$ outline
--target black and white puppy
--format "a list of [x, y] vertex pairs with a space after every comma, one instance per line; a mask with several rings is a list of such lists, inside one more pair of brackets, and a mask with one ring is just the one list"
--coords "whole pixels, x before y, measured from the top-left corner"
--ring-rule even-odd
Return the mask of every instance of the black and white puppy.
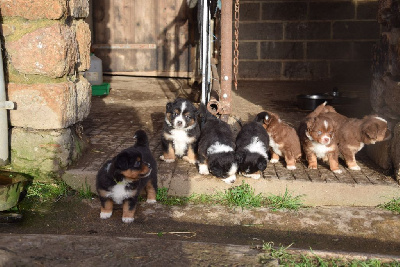
[[174, 162], [176, 157], [181, 158], [193, 164], [197, 163], [197, 157], [196, 153], [198, 140], [200, 133], [200, 128], [197, 119], [197, 109], [190, 101], [182, 98], [177, 98], [175, 101], [166, 103], [166, 112], [163, 130], [161, 139], [162, 145], [163, 155], [160, 156], [160, 159], [167, 162]]
[[262, 171], [266, 169], [268, 160], [269, 140], [268, 134], [264, 128], [260, 123], [254, 121], [244, 125], [238, 134], [236, 140], [236, 159], [238, 163], [238, 167], [239, 173], [246, 177], [250, 177], [254, 179], [260, 179]]
[[125, 223], [130, 223], [134, 221], [134, 215], [138, 199], [142, 191], [147, 191], [147, 203], [156, 203], [157, 185], [157, 164], [150, 151], [148, 142], [148, 138], [146, 134], [143, 130], [138, 130], [135, 134], [136, 144], [122, 151], [112, 159], [107, 161], [101, 168], [98, 173], [96, 179], [96, 187], [101, 203], [101, 207], [100, 218], [106, 219], [111, 217], [113, 210], [113, 204], [123, 204], [123, 212], [122, 221]]
[[202, 126], [198, 149], [199, 171], [200, 174], [206, 175], [210, 173], [217, 177], [222, 178], [223, 181], [229, 184], [234, 182], [236, 179], [237, 165], [235, 157], [235, 145], [232, 132], [229, 125], [225, 122], [217, 118], [207, 111], [206, 107], [202, 104], [200, 108], [200, 112], [205, 122], [203, 126]]

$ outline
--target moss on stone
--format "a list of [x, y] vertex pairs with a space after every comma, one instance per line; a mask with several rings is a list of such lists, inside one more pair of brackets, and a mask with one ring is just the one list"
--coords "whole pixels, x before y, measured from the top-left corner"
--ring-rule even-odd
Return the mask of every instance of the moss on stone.
[[67, 81], [67, 76], [66, 76], [59, 78], [51, 78], [43, 75], [23, 74], [19, 73], [11, 64], [7, 64], [8, 82], [16, 83], [21, 84], [35, 84], [42, 83], [47, 84], [58, 83], [62, 83]]
[[44, 28], [55, 24], [63, 24], [66, 22], [63, 20], [50, 20], [46, 19], [34, 20], [29, 20], [18, 17], [6, 17], [4, 18], [3, 19], [3, 24], [8, 24], [15, 27], [15, 29], [12, 34], [9, 35], [5, 37], [6, 42], [7, 41], [14, 41], [19, 39], [24, 35], [28, 33], [32, 32], [40, 28]]

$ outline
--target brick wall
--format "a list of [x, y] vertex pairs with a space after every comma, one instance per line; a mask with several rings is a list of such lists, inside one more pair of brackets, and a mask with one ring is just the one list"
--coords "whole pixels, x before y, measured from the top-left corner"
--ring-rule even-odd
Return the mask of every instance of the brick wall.
[[325, 79], [348, 80], [358, 80], [370, 77], [371, 51], [372, 47], [379, 38], [380, 26], [376, 21], [378, 2], [365, 0], [333, 0], [307, 1], [240, 0], [239, 55], [240, 62], [239, 69], [239, 78], [244, 79], [290, 80], [318, 80]]

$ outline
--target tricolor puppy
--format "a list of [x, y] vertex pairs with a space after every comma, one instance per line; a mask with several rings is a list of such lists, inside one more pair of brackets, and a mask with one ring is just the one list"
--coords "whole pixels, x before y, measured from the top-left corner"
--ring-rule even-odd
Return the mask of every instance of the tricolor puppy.
[[210, 173], [217, 177], [222, 178], [223, 181], [227, 183], [233, 183], [236, 179], [236, 174], [238, 167], [235, 158], [235, 145], [232, 132], [229, 125], [225, 122], [215, 117], [209, 112], [207, 110], [203, 103], [200, 108], [201, 112], [200, 112], [205, 122], [201, 130], [198, 149], [199, 171], [200, 174], [206, 175]]
[[262, 123], [269, 136], [269, 144], [271, 152], [271, 163], [276, 163], [279, 161], [279, 157], [284, 157], [286, 164], [287, 169], [292, 170], [296, 169], [295, 165], [297, 160], [301, 157], [301, 147], [299, 138], [297, 133], [295, 129], [280, 119], [279, 116], [271, 112], [262, 112], [256, 115], [256, 121]]
[[146, 134], [143, 130], [138, 130], [135, 135], [136, 141], [135, 145], [124, 150], [112, 159], [107, 161], [101, 168], [98, 173], [96, 179], [96, 187], [101, 203], [101, 207], [100, 218], [106, 219], [111, 217], [113, 210], [113, 204], [123, 204], [123, 210], [122, 221], [125, 223], [130, 223], [134, 221], [134, 215], [139, 196], [143, 190], [147, 192], [147, 203], [156, 203], [157, 183], [157, 166], [148, 146], [148, 138]]
[[338, 162], [339, 151], [335, 137], [335, 134], [337, 130], [337, 123], [329, 117], [322, 113], [326, 103], [326, 102], [316, 108], [314, 111], [307, 115], [305, 119], [300, 123], [299, 132], [300, 141], [307, 160], [309, 169], [317, 169], [317, 159], [321, 159], [329, 162], [330, 170], [336, 173], [341, 173]]
[[243, 176], [250, 177], [254, 179], [258, 179], [261, 177], [261, 173], [266, 169], [268, 160], [269, 140], [268, 134], [260, 123], [254, 121], [244, 125], [238, 134], [236, 140], [236, 159], [238, 163], [238, 170]]
[[343, 156], [349, 169], [354, 170], [361, 170], [355, 159], [355, 154], [359, 151], [366, 145], [382, 141], [387, 140], [391, 137], [391, 132], [387, 126], [387, 121], [376, 115], [369, 115], [361, 119], [353, 118], [349, 118], [336, 112], [333, 107], [326, 106], [324, 110], [325, 114], [324, 115], [329, 117], [338, 123], [339, 127], [337, 134], [339, 150]]
[[197, 110], [191, 102], [182, 98], [177, 98], [175, 101], [166, 103], [166, 112], [163, 130], [161, 139], [163, 154], [159, 158], [167, 162], [174, 162], [176, 157], [181, 158], [193, 164], [197, 163], [196, 149], [197, 151], [197, 144], [200, 133], [200, 129], [197, 120]]

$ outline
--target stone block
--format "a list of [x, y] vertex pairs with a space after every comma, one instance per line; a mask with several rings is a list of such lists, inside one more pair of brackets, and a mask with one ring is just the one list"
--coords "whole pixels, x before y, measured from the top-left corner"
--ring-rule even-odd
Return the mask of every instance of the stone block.
[[91, 32], [89, 26], [90, 25], [85, 22], [81, 20], [79, 20], [74, 23], [76, 34], [76, 38], [78, 46], [78, 71], [84, 71], [90, 68], [90, 58], [91, 36]]
[[282, 68], [281, 62], [258, 61], [241, 61], [239, 65], [239, 77], [241, 78], [260, 79], [280, 79], [281, 77], [281, 66]]
[[84, 18], [88, 17], [89, 13], [89, 0], [69, 0], [68, 12], [70, 16], [74, 17], [75, 18]]
[[90, 109], [91, 101], [91, 89], [90, 85], [86, 79], [82, 77], [77, 83], [69, 82], [54, 84], [31, 84], [33, 85], [8, 83], [8, 96], [9, 100], [15, 102], [17, 107], [15, 110], [10, 111], [10, 121], [12, 126], [39, 129], [56, 129], [65, 128], [82, 120], [88, 116]]
[[331, 35], [330, 31], [331, 31], [331, 22], [292, 22], [286, 24], [285, 29], [285, 39], [290, 40], [325, 40], [330, 39]]
[[303, 59], [304, 55], [303, 42], [260, 42], [260, 59], [280, 59], [284, 60], [297, 59]]
[[341, 59], [347, 59], [351, 58], [352, 52], [352, 46], [350, 42], [307, 42], [307, 59], [332, 59], [336, 60]]
[[366, 149], [368, 157], [380, 167], [385, 170], [387, 171], [392, 169], [391, 150], [390, 152], [391, 146], [391, 140], [387, 140], [389, 141], [385, 141], [379, 142], [373, 145], [367, 145], [365, 149]]
[[1, 0], [0, 5], [1, 13], [2, 17], [20, 17], [31, 20], [46, 19], [60, 19], [65, 14], [67, 1], [54, 0], [38, 1], [14, 0]]
[[333, 39], [346, 39], [350, 40], [359, 39], [367, 39], [376, 40], [379, 38], [380, 30], [380, 25], [375, 21], [338, 21], [333, 23], [332, 29], [333, 33]]
[[262, 3], [262, 20], [303, 20], [307, 18], [307, 2], [281, 2], [275, 3]]
[[355, 3], [352, 1], [316, 1], [314, 2], [310, 2], [309, 11], [309, 20], [330, 20], [355, 19]]
[[[239, 20], [242, 21], [258, 21], [260, 18], [260, 3], [241, 3], [240, 5]], [[234, 20], [234, 14], [235, 5], [233, 5], [233, 13], [232, 11], [233, 17], [233, 22]]]
[[264, 23], [241, 23], [240, 25], [239, 40], [283, 40], [283, 23], [268, 23], [262, 22]]
[[341, 61], [334, 61], [330, 62], [330, 75], [332, 79], [344, 82], [365, 82], [365, 80], [369, 80], [371, 75], [371, 71], [370, 66], [367, 61], [350, 61], [345, 60]]
[[391, 150], [391, 157], [394, 170], [395, 178], [400, 184], [400, 123], [396, 123], [398, 124], [393, 128], [392, 134], [391, 147], [390, 152]]
[[48, 174], [56, 174], [63, 170], [76, 159], [81, 155], [85, 147], [85, 139], [80, 137], [80, 135], [76, 133], [75, 128], [69, 128], [57, 130], [36, 130], [14, 127], [11, 132], [11, 165], [13, 170], [33, 174], [41, 173]]
[[[258, 53], [257, 49], [258, 43], [256, 42], [239, 42], [239, 59], [258, 59]], [[233, 42], [232, 51], [234, 51], [234, 44]]]
[[357, 2], [357, 19], [367, 19], [376, 20], [377, 16], [378, 4], [379, 1], [361, 1]]
[[366, 41], [364, 42], [354, 42], [353, 47], [353, 59], [356, 60], [371, 60], [373, 45], [374, 47], [375, 42]]
[[325, 61], [310, 62], [294, 61], [292, 62], [288, 61], [284, 61], [283, 74], [284, 78], [288, 79], [303, 80], [321, 80], [329, 78], [329, 74], [328, 63]]
[[56, 24], [49, 27], [41, 28], [24, 35], [19, 39], [14, 41], [5, 42], [5, 46], [12, 66], [18, 71], [24, 74], [36, 74], [43, 75], [54, 78], [62, 77], [73, 71], [77, 60], [77, 42], [75, 37], [75, 33], [69, 26], [58, 24]]
[[371, 105], [375, 113], [382, 115], [388, 118], [399, 120], [400, 118], [400, 96], [399, 92], [400, 88], [399, 82], [392, 80], [390, 76], [374, 75], [372, 80], [371, 89]]

